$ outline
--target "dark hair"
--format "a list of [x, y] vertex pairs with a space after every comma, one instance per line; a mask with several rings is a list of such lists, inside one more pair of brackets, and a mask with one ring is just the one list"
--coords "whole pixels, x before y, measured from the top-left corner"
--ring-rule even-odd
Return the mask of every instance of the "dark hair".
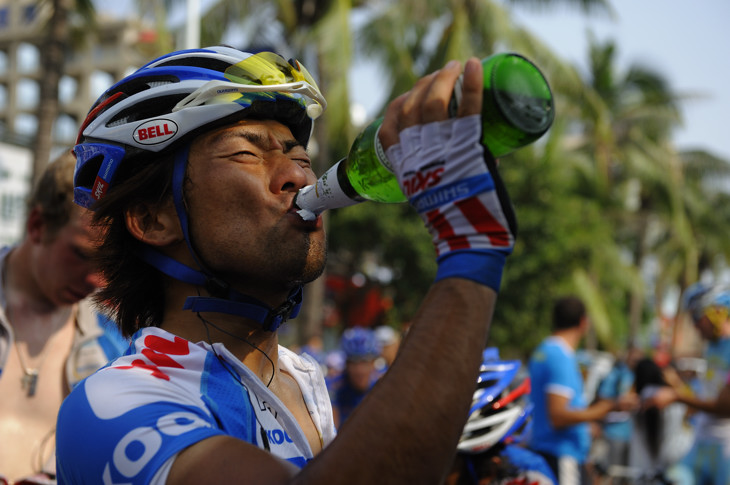
[[586, 308], [582, 301], [578, 297], [572, 296], [567, 296], [559, 299], [555, 302], [553, 309], [553, 318], [552, 322], [554, 330], [559, 330], [577, 327], [586, 315]]
[[157, 155], [153, 157], [147, 156], [126, 160], [115, 177], [115, 183], [103, 199], [94, 205], [94, 222], [104, 230], [103, 241], [97, 252], [97, 258], [100, 269], [107, 284], [97, 292], [95, 299], [105, 312], [110, 314], [125, 336], [132, 336], [139, 328], [159, 325], [164, 315], [164, 288], [166, 276], [140, 259], [136, 252], [139, 241], [128, 232], [125, 220], [125, 211], [139, 204], [158, 206], [171, 202], [172, 193], [171, 186], [173, 163], [173, 155]]
[[[657, 408], [651, 407], [641, 412], [637, 418], [643, 420], [643, 432], [651, 456], [656, 459], [658, 457], [660, 444], [663, 439], [663, 433], [661, 417], [661, 413]], [[667, 385], [660, 367], [653, 359], [647, 357], [640, 360], [635, 367], [635, 390], [640, 395], [643, 390], [649, 386], [665, 386]]]

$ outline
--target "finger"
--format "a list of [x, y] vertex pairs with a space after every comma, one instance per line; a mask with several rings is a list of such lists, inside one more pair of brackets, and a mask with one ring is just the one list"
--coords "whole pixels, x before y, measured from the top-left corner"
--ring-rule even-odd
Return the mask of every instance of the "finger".
[[481, 113], [483, 97], [483, 68], [480, 60], [474, 57], [467, 60], [464, 70], [464, 77], [461, 102], [458, 109], [458, 116], [462, 117]]
[[379, 130], [379, 137], [382, 147], [387, 150], [391, 146], [399, 142], [399, 132], [398, 121], [402, 106], [406, 99], [409, 93], [405, 93], [390, 102], [386, 110], [383, 121]]
[[401, 111], [398, 117], [398, 127], [400, 131], [411, 126], [419, 125], [423, 123], [422, 118], [423, 102], [435, 78], [439, 71], [436, 71], [419, 79], [411, 90], [407, 94], [401, 107]]
[[422, 102], [422, 109], [421, 122], [426, 123], [443, 120], [448, 117], [448, 105], [452, 95], [456, 81], [461, 72], [461, 62], [454, 60], [447, 63], [441, 70], [436, 73]]

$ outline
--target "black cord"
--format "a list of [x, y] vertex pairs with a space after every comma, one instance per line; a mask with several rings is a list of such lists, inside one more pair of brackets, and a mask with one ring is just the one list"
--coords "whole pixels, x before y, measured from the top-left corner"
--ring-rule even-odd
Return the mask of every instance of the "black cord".
[[262, 354], [269, 362], [272, 368], [272, 373], [266, 387], [270, 387], [275, 373], [275, 365], [270, 357], [262, 350], [246, 338], [234, 334], [223, 329], [211, 322], [201, 316], [199, 312], [196, 312], [197, 317], [202, 321], [206, 331], [208, 342], [212, 347], [213, 345], [210, 336], [208, 325], [209, 325], [221, 332], [244, 342]]
[[[202, 317], [199, 312], [196, 312], [197, 316], [203, 323], [205, 329], [208, 342], [214, 354], [222, 366], [231, 376], [246, 392], [250, 404], [253, 409], [253, 404], [251, 401], [250, 393], [240, 376], [235, 374], [229, 367], [222, 357], [218, 354], [213, 345], [210, 335], [208, 325], [211, 325], [215, 328], [237, 338], [241, 338], [222, 330], [218, 327]], [[260, 436], [266, 451], [270, 451], [270, 445], [266, 431], [258, 417], [257, 413], [254, 410], [254, 416], [260, 428]], [[246, 340], [242, 339], [247, 343], [264, 354], [273, 366], [273, 362], [268, 356], [268, 355]], [[273, 378], [273, 372], [272, 377], [267, 385], [267, 389]]]

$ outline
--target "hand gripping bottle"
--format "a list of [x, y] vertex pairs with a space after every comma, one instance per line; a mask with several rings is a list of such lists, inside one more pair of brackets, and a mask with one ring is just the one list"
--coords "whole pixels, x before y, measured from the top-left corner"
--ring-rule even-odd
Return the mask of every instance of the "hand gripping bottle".
[[[482, 142], [495, 158], [503, 156], [540, 138], [550, 127], [554, 118], [554, 109], [552, 95], [548, 82], [536, 66], [523, 56], [513, 53], [500, 53], [482, 59], [483, 73]], [[364, 129], [354, 141], [348, 155], [333, 166], [319, 178], [316, 184], [302, 188], [298, 193], [295, 203], [300, 209], [299, 213], [304, 219], [311, 220], [324, 210], [344, 207], [368, 200], [386, 203], [404, 202], [406, 198], [400, 188], [378, 138], [378, 131], [383, 118], [379, 118]], [[461, 97], [461, 77], [456, 85], [449, 109], [450, 115], [455, 116]]]

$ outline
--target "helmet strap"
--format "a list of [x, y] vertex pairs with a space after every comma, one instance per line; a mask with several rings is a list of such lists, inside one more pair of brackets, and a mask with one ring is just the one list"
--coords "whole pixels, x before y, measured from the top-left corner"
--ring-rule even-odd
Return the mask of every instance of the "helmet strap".
[[[184, 304], [183, 309], [195, 312], [213, 312], [241, 316], [259, 322], [264, 330], [273, 332], [289, 319], [297, 317], [302, 303], [303, 288], [301, 285], [294, 288], [283, 303], [278, 307], [273, 309], [259, 300], [249, 296], [238, 293], [226, 285], [226, 295], [209, 297], [199, 296], [192, 296], [187, 298]], [[135, 253], [144, 261], [170, 277], [197, 286], [203, 286], [207, 288], [216, 281], [220, 281], [173, 259], [148, 245], [139, 244]], [[223, 289], [220, 285], [219, 290]]]

